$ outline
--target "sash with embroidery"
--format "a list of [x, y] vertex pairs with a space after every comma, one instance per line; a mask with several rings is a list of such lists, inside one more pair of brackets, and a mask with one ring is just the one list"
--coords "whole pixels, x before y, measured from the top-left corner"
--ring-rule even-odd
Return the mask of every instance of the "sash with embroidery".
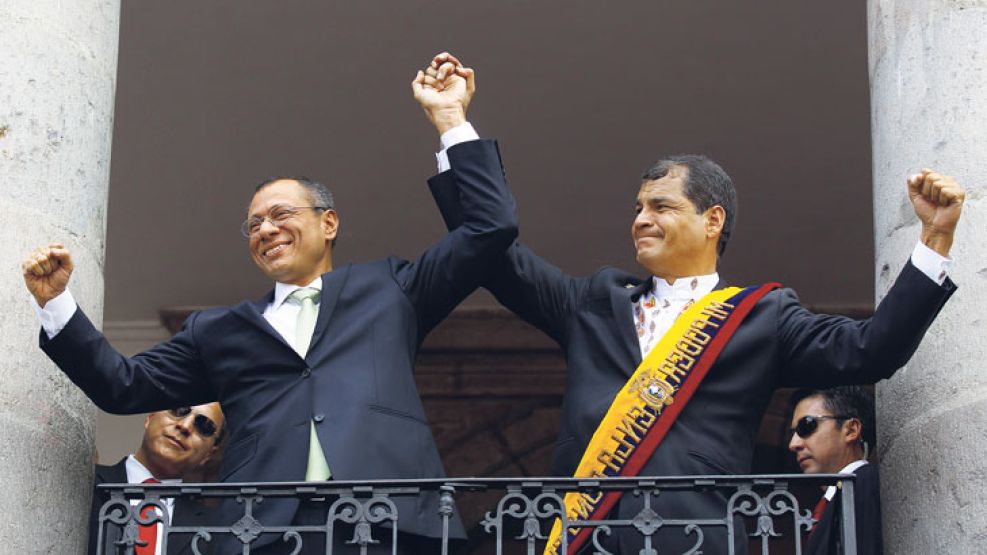
[[[735, 286], [713, 291], [689, 307], [677, 317], [671, 328], [644, 359], [630, 379], [618, 393], [594, 434], [574, 474], [578, 478], [629, 477], [637, 475], [654, 452], [732, 335], [756, 303], [768, 292], [781, 286], [777, 282], [742, 289]], [[568, 492], [563, 499], [568, 522], [600, 520], [605, 517], [624, 492], [606, 492]], [[592, 527], [570, 527], [563, 536], [561, 520], [556, 519], [543, 555], [574, 554], [586, 542], [592, 532]]]

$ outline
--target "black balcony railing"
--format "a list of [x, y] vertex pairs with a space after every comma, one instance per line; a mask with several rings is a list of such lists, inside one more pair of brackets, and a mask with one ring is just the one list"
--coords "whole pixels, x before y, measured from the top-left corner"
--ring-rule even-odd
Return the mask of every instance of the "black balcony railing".
[[[842, 482], [841, 539], [845, 555], [856, 555], [852, 475], [756, 475], [601, 479], [513, 478], [373, 481], [365, 482], [168, 484], [144, 485], [110, 484], [98, 486], [111, 496], [99, 513], [99, 545], [104, 546], [105, 553], [129, 554], [140, 541], [138, 526], [159, 523], [165, 554], [168, 541], [184, 536], [189, 554], [208, 553], [209, 545], [221, 538], [232, 541], [247, 555], [260, 535], [276, 534], [286, 553], [299, 553], [304, 539], [322, 535], [322, 542], [346, 529], [348, 552], [361, 552], [387, 536], [395, 543], [401, 540], [392, 525], [399, 519], [394, 499], [436, 491], [440, 497], [439, 514], [445, 532], [435, 548], [436, 555], [464, 552], [541, 554], [554, 520], [561, 517], [565, 528], [588, 528], [593, 532], [583, 552], [611, 555], [607, 541], [617, 534], [638, 534], [642, 554], [672, 554], [659, 542], [658, 533], [680, 532], [691, 546], [673, 553], [713, 555], [706, 537], [726, 534], [726, 554], [750, 547], [750, 553], [803, 553], [807, 534], [813, 523], [810, 509], [800, 506], [794, 490], [813, 492], [817, 495], [821, 486]], [[593, 521], [567, 520], [562, 502], [565, 493], [574, 491], [592, 493], [620, 491], [636, 497], [640, 510], [629, 518]], [[160, 516], [165, 498], [183, 498], [208, 506], [224, 498], [234, 498], [243, 511], [227, 525], [168, 526]], [[266, 499], [291, 498], [326, 503], [326, 522], [319, 525], [272, 526], [254, 518], [256, 507]], [[659, 514], [654, 509], [658, 496], [680, 492], [719, 493], [727, 500], [719, 517], [688, 520]], [[472, 506], [475, 498], [490, 504], [479, 524], [471, 529], [469, 545], [448, 541], [454, 505]], [[333, 553], [331, 539], [325, 553]], [[145, 511], [147, 506], [157, 507], [157, 511]]]

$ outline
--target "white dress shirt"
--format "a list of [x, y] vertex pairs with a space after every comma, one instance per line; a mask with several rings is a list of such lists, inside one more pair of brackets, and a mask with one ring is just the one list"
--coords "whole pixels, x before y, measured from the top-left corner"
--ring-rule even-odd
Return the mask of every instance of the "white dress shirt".
[[697, 301], [712, 291], [719, 281], [719, 274], [714, 273], [705, 275], [677, 279], [672, 285], [663, 279], [652, 276], [653, 284], [651, 290], [642, 296], [633, 304], [632, 311], [641, 353], [643, 359], [671, 327], [679, 315]]

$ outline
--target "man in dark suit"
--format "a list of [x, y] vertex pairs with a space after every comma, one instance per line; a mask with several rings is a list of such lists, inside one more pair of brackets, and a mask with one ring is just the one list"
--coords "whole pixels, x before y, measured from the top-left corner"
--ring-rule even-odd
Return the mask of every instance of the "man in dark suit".
[[[102, 484], [143, 484], [180, 482], [184, 480], [201, 481], [199, 477], [220, 453], [220, 447], [226, 432], [223, 415], [218, 402], [151, 413], [145, 417], [144, 434], [136, 452], [109, 466], [96, 464], [95, 469], [94, 486]], [[99, 540], [100, 513], [110, 498], [108, 492], [94, 488], [89, 529], [89, 555], [116, 554], [115, 543], [122, 538], [123, 529], [108, 519], [104, 525], [102, 545]], [[165, 520], [174, 526], [190, 526], [202, 524], [206, 508], [202, 505], [184, 498], [164, 501], [169, 514]], [[143, 532], [140, 537], [146, 541], [148, 534], [153, 537], [153, 542], [141, 548], [137, 555], [162, 555], [159, 526]], [[170, 536], [168, 540], [168, 555], [188, 552], [191, 537]], [[106, 516], [113, 515], [113, 506], [106, 506]]]
[[[854, 508], [857, 551], [858, 555], [881, 555], [883, 551], [881, 520], [879, 474], [877, 465], [867, 463], [867, 457], [876, 444], [876, 427], [873, 397], [861, 386], [844, 386], [826, 389], [798, 391], [793, 399], [792, 432], [789, 448], [796, 456], [798, 464], [806, 474], [855, 474], [854, 487]], [[806, 552], [810, 555], [835, 555], [842, 552], [840, 526], [842, 505], [841, 496], [842, 490], [836, 486], [828, 486], [815, 507], [812, 517], [817, 521], [809, 534]]]
[[[252, 199], [243, 228], [253, 260], [276, 286], [260, 300], [194, 313], [174, 338], [132, 358], [121, 357], [92, 325], [65, 290], [73, 267], [68, 251], [59, 243], [37, 250], [22, 264], [25, 281], [39, 306], [43, 325], [41, 347], [96, 404], [109, 412], [130, 413], [219, 399], [232, 434], [221, 468], [220, 480], [230, 482], [320, 480], [360, 480], [443, 477], [444, 471], [411, 374], [417, 351], [426, 334], [478, 285], [495, 257], [500, 256], [516, 237], [516, 221], [495, 141], [477, 140], [459, 143], [447, 152], [464, 206], [464, 223], [412, 262], [392, 257], [376, 262], [334, 267], [332, 254], [339, 223], [328, 189], [307, 179], [285, 178], [262, 182]], [[462, 69], [444, 77], [441, 89], [423, 86], [421, 72], [412, 84], [415, 97], [440, 134], [462, 124], [474, 89], [472, 70]], [[394, 499], [399, 513], [398, 529], [417, 538], [443, 534], [437, 493]], [[307, 524], [325, 519], [325, 506], [312, 508], [293, 499], [267, 499], [253, 507], [253, 517], [263, 525]], [[218, 513], [229, 523], [243, 515], [243, 506], [231, 500], [221, 503]], [[214, 539], [222, 553], [240, 552], [240, 541], [227, 535]], [[280, 534], [265, 534], [254, 543], [284, 550]], [[463, 538], [463, 526], [454, 516], [450, 534]], [[52, 316], [68, 303], [68, 318]]]
[[[685, 155], [661, 160], [643, 173], [631, 230], [639, 262], [649, 275], [645, 280], [615, 268], [605, 268], [588, 277], [572, 277], [516, 242], [495, 267], [484, 285], [508, 308], [555, 339], [563, 349], [568, 365], [559, 439], [550, 470], [555, 475], [572, 476], [592, 436], [620, 390], [681, 312], [710, 292], [728, 285], [715, 271], [736, 219], [736, 194], [730, 177], [714, 162], [705, 157]], [[965, 194], [953, 179], [926, 170], [908, 178], [908, 195], [923, 226], [920, 242], [895, 283], [870, 320], [856, 321], [844, 317], [812, 314], [801, 306], [793, 290], [777, 288], [758, 301], [726, 345], [639, 475], [659, 476], [744, 474], [750, 472], [756, 430], [774, 389], [779, 386], [827, 386], [845, 383], [871, 383], [888, 377], [909, 360], [931, 322], [956, 287], [946, 276], [947, 258]], [[665, 519], [725, 518], [727, 499], [719, 492], [663, 492], [651, 505]], [[440, 172], [429, 183], [448, 228], [460, 226], [463, 204], [455, 175], [440, 163]], [[656, 544], [671, 553], [685, 552], [699, 541], [698, 536], [666, 523], [654, 536]], [[610, 550], [636, 554], [641, 547], [641, 535], [633, 530], [611, 536]], [[707, 553], [727, 553], [724, 527], [705, 527], [702, 548]], [[625, 495], [610, 515], [628, 520], [640, 512], [641, 497]], [[446, 63], [459, 64], [453, 57], [439, 57], [429, 71], [434, 74]], [[742, 532], [735, 535], [738, 553], [747, 552]]]

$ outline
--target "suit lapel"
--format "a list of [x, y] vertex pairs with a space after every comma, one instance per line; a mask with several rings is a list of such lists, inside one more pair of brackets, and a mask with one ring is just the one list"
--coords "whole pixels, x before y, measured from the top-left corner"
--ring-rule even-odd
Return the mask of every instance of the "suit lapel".
[[94, 474], [96, 484], [105, 483], [127, 483], [126, 466], [126, 456], [120, 461], [112, 466], [96, 465]]
[[319, 313], [306, 358], [315, 351], [318, 344], [327, 329], [342, 290], [350, 273], [351, 265], [347, 265], [342, 268], [325, 273], [322, 277], [323, 284], [319, 307]]
[[640, 364], [642, 360], [639, 342], [633, 318], [633, 304], [636, 299], [650, 290], [653, 282], [651, 279], [647, 279], [636, 285], [630, 283], [622, 287], [614, 287], [610, 289], [611, 302], [621, 347], [633, 360], [633, 367], [626, 367], [622, 369], [629, 378]]
[[[104, 490], [98, 490], [94, 488], [90, 520], [89, 531], [91, 536], [89, 540], [89, 553], [102, 553], [98, 544], [98, 537], [100, 529], [99, 515], [103, 507], [111, 498], [110, 494]], [[127, 483], [126, 464], [127, 457], [112, 466], [96, 465], [94, 473], [94, 484], [120, 484]], [[116, 524], [111, 520], [106, 520], [103, 524], [103, 546], [113, 546], [122, 536], [122, 527]]]
[[262, 298], [252, 301], [244, 301], [231, 308], [232, 312], [250, 324], [256, 327], [261, 331], [273, 337], [283, 344], [289, 349], [294, 351], [294, 349], [271, 325], [263, 316], [264, 312], [273, 299], [274, 292], [273, 289]]

